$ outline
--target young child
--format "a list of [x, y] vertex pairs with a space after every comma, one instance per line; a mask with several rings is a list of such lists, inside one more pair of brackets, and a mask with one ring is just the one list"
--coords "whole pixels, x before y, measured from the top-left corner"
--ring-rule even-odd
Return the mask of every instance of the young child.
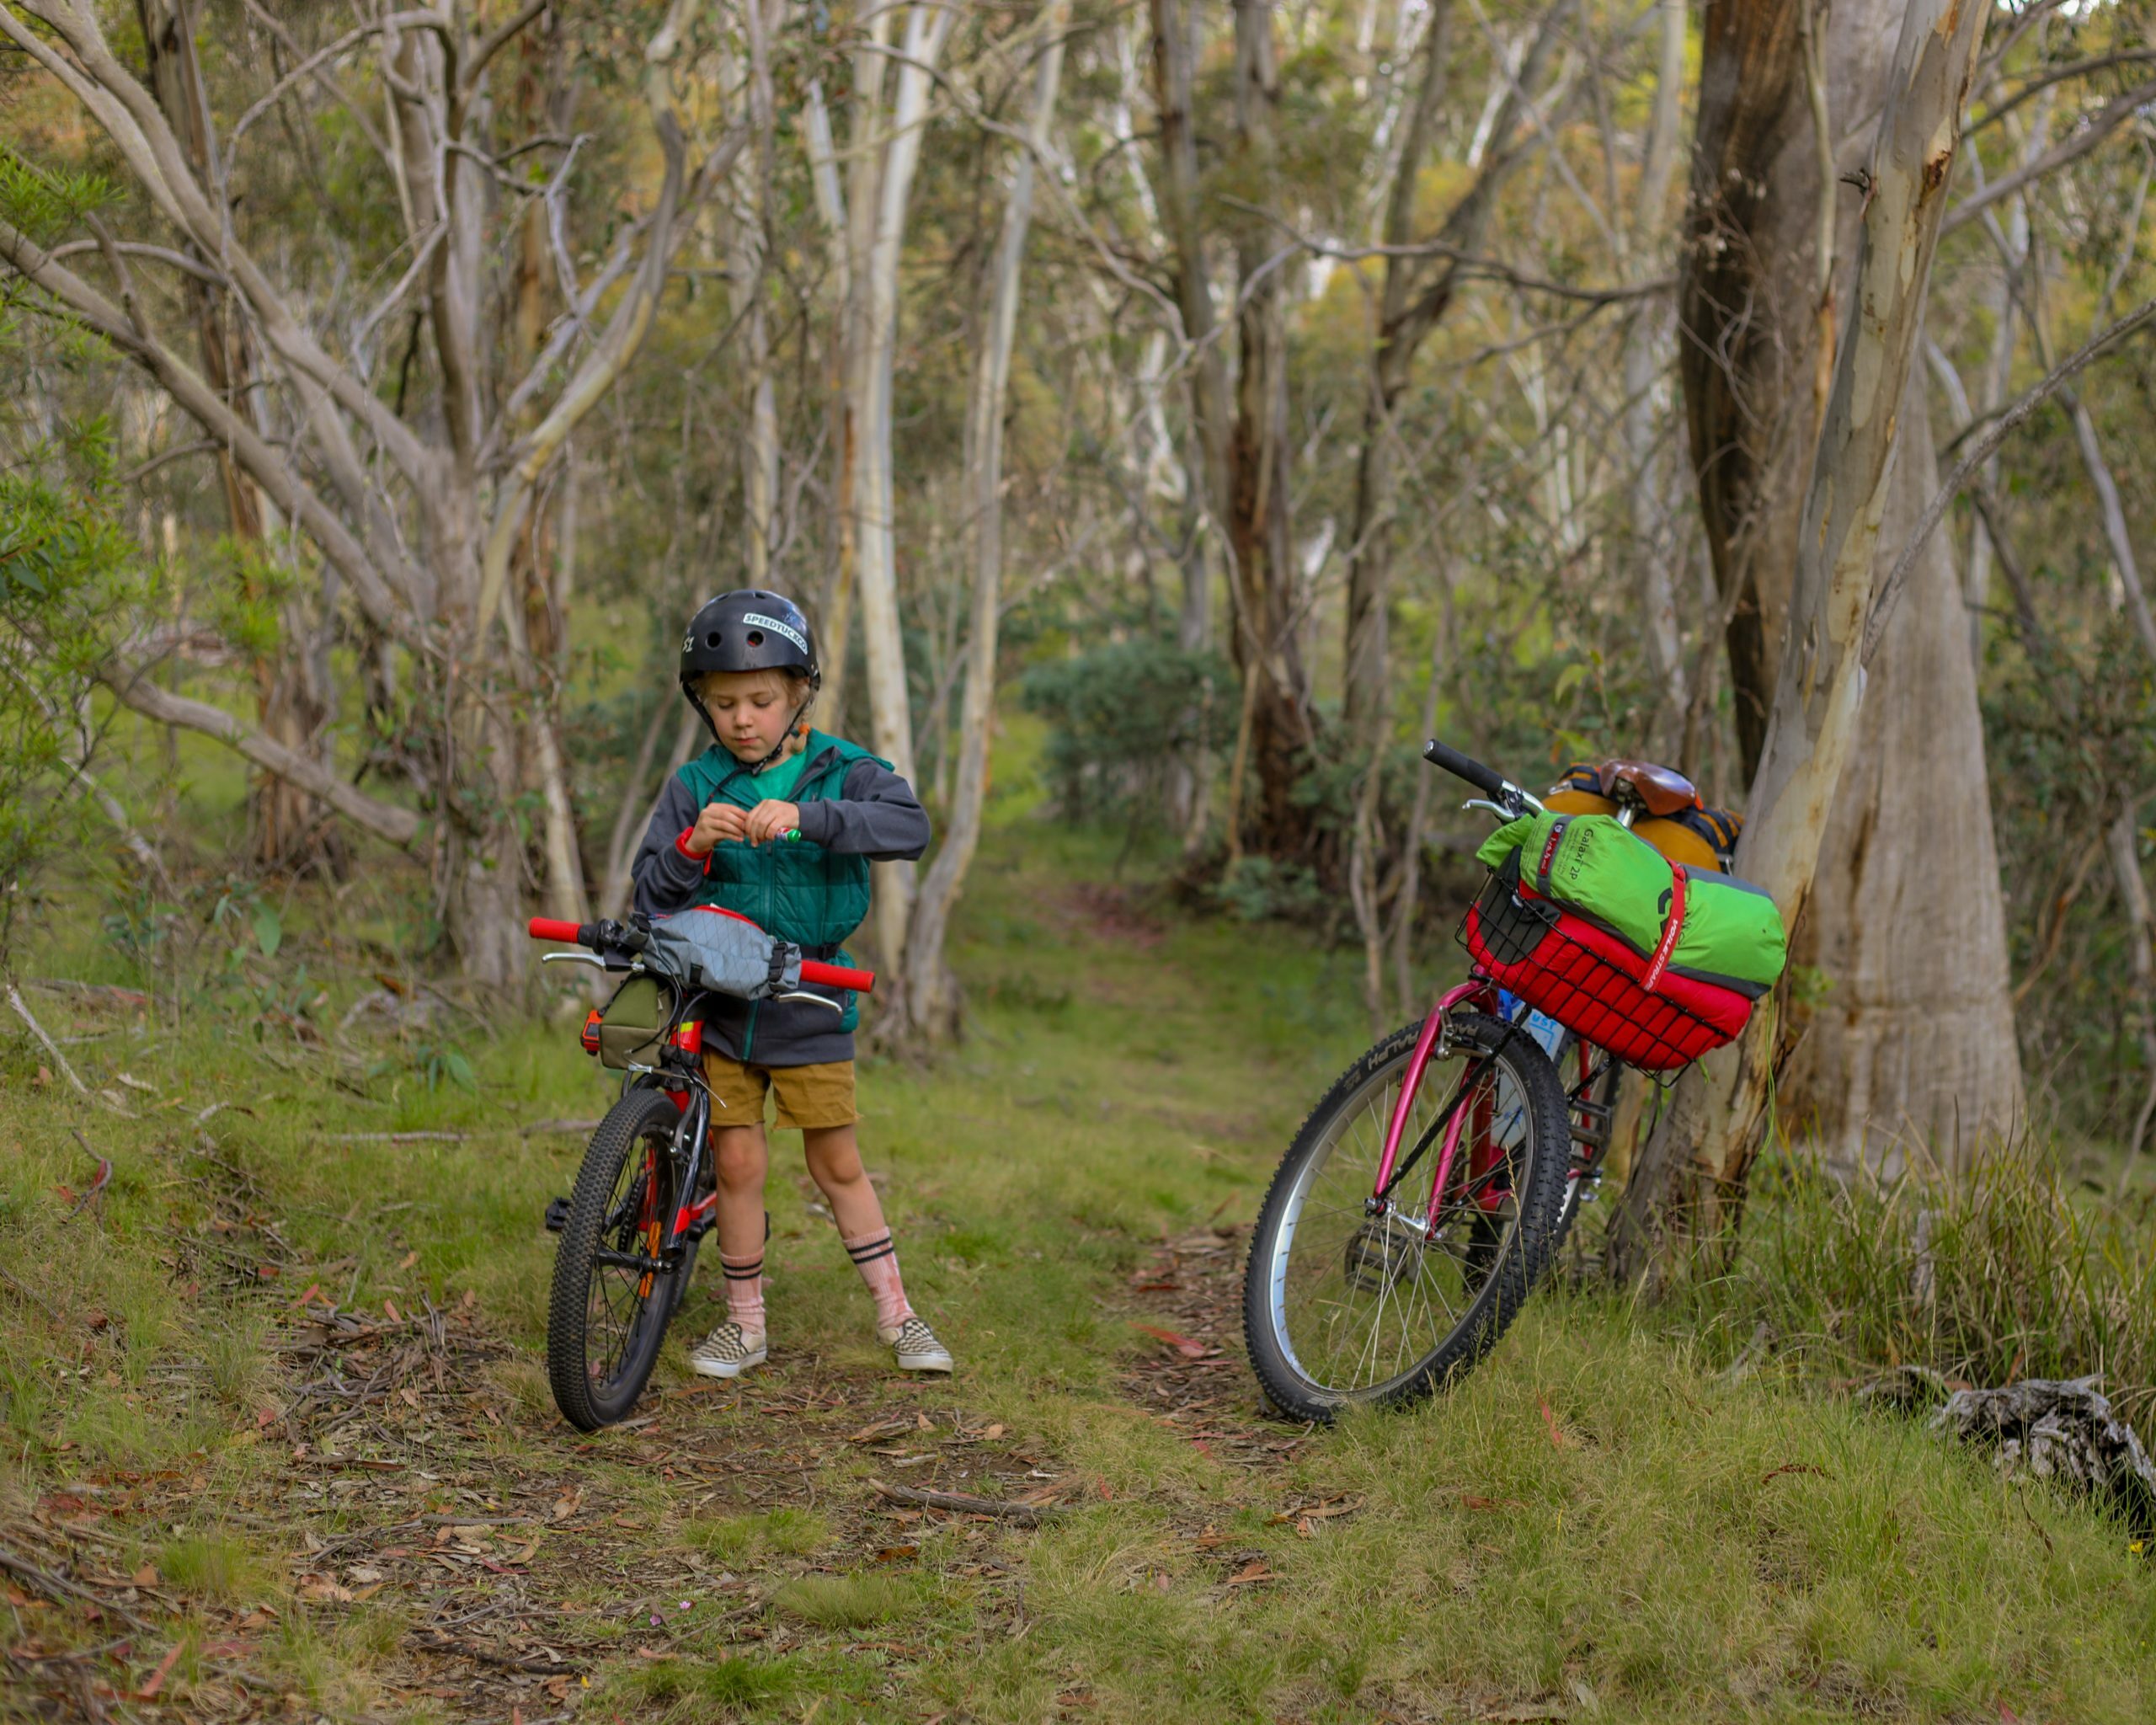
[[[871, 859], [918, 858], [930, 838], [929, 820], [907, 782], [857, 745], [811, 729], [807, 718], [821, 678], [809, 622], [789, 599], [752, 589], [714, 597], [694, 616], [682, 646], [680, 678], [684, 694], [712, 732], [715, 745], [680, 768], [662, 793], [633, 864], [637, 908], [656, 916], [707, 903], [739, 912], [818, 959], [831, 960], [869, 910]], [[950, 1373], [953, 1358], [907, 1302], [892, 1236], [857, 1147], [852, 1033], [858, 1016], [850, 995], [809, 988], [830, 1001], [736, 1001], [715, 995], [703, 1023], [706, 1074], [713, 1097], [718, 1237], [730, 1316], [689, 1357], [697, 1374], [734, 1378], [767, 1358], [762, 1271], [768, 1226], [763, 1197], [768, 1157], [763, 1121], [766, 1092], [776, 1093], [776, 1128], [802, 1130], [808, 1170], [828, 1200], [844, 1244], [876, 1300], [878, 1334], [902, 1370]]]

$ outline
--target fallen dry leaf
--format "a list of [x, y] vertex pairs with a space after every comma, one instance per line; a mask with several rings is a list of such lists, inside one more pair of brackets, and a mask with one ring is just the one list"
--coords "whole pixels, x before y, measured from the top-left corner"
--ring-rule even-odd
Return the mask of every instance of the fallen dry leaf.
[[1185, 1359], [1196, 1359], [1203, 1358], [1208, 1351], [1205, 1344], [1180, 1333], [1146, 1324], [1140, 1323], [1132, 1326], [1137, 1330], [1160, 1341]]
[[1257, 1558], [1249, 1562], [1227, 1579], [1225, 1585], [1233, 1586], [1262, 1583], [1276, 1578], [1263, 1558]]
[[881, 1548], [874, 1554], [878, 1563], [888, 1563], [903, 1561], [917, 1556], [919, 1549], [917, 1545], [910, 1543], [889, 1546]]
[[185, 1644], [175, 1642], [151, 1675], [136, 1692], [136, 1698], [143, 1701], [154, 1699], [180, 1656]]
[[139, 1588], [151, 1588], [158, 1585], [160, 1578], [154, 1563], [146, 1563], [131, 1576], [131, 1583]]

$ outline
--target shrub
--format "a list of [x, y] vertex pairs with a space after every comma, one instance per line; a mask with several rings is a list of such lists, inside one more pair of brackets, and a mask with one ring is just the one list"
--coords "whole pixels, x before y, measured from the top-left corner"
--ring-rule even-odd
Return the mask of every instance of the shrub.
[[1232, 744], [1237, 685], [1232, 669], [1216, 654], [1187, 652], [1158, 639], [1140, 637], [1034, 667], [1019, 684], [1023, 704], [1050, 722], [1047, 766], [1060, 810], [1066, 819], [1158, 807], [1171, 762], [1206, 748], [1222, 749]]

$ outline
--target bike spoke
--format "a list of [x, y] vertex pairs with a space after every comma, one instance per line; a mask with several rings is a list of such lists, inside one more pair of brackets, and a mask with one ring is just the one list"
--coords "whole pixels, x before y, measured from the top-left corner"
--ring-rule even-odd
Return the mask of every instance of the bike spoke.
[[1303, 1180], [1284, 1262], [1275, 1263], [1276, 1311], [1283, 1340], [1310, 1380], [1332, 1394], [1353, 1394], [1383, 1386], [1412, 1372], [1454, 1332], [1515, 1244], [1518, 1202], [1509, 1196], [1494, 1210], [1482, 1207], [1488, 1194], [1518, 1191], [1527, 1123], [1524, 1103], [1501, 1064], [1463, 1050], [1460, 1061], [1433, 1065], [1403, 1121], [1402, 1159], [1438, 1125], [1418, 1168], [1396, 1171], [1392, 1200], [1414, 1202], [1417, 1177], [1425, 1192], [1444, 1136], [1442, 1123], [1457, 1109], [1472, 1109], [1488, 1119], [1486, 1168], [1470, 1171], [1476, 1147], [1473, 1113], [1426, 1234], [1419, 1231], [1419, 1219], [1398, 1207], [1372, 1215], [1369, 1205], [1401, 1088], [1398, 1070], [1384, 1074], [1345, 1108]]

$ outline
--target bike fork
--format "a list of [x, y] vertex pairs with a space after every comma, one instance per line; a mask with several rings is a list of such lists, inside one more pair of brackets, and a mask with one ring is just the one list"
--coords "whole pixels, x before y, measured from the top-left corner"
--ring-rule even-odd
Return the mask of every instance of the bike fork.
[[707, 1093], [699, 1088], [693, 1091], [690, 1106], [686, 1111], [680, 1130], [686, 1135], [688, 1148], [682, 1160], [680, 1190], [683, 1196], [669, 1231], [668, 1246], [678, 1245], [686, 1238], [691, 1230], [711, 1215], [718, 1201], [715, 1181], [713, 1191], [699, 1200], [694, 1197], [708, 1141], [710, 1105]]
[[[1472, 980], [1456, 986], [1441, 996], [1423, 1024], [1405, 1072], [1389, 1124], [1381, 1158], [1374, 1184], [1373, 1203], [1382, 1204], [1390, 1186], [1398, 1155], [1427, 1069], [1441, 1036], [1447, 1015], [1460, 1004], [1481, 993], [1486, 985]], [[1457, 1112], [1448, 1124], [1433, 1181], [1430, 1214], [1434, 1215], [1436, 1203], [1455, 1159], [1463, 1124], [1463, 1115]]]

